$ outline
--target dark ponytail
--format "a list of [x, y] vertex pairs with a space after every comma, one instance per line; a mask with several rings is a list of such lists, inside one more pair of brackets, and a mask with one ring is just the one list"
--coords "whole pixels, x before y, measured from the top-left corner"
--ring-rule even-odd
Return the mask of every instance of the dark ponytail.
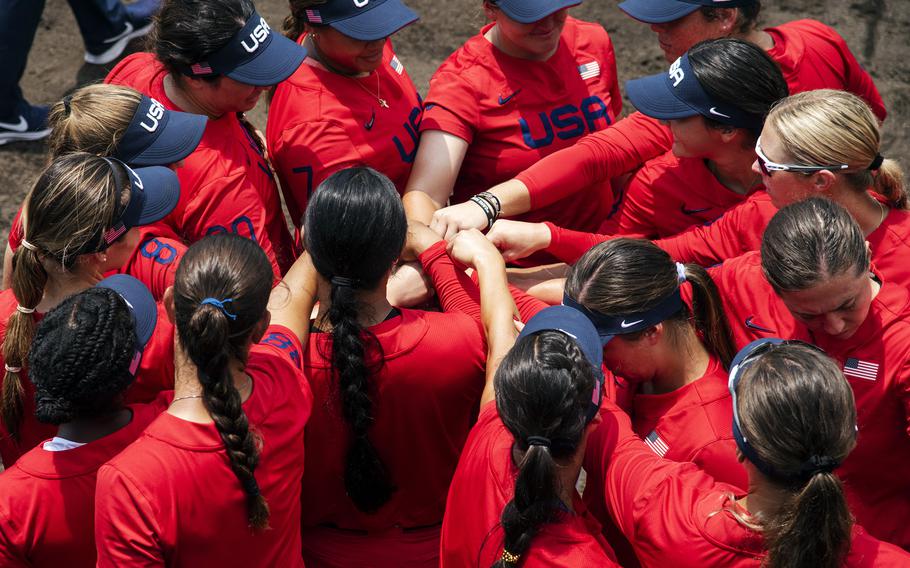
[[373, 422], [374, 389], [369, 380], [373, 370], [367, 359], [382, 365], [382, 350], [375, 337], [358, 323], [361, 306], [357, 296], [357, 290], [373, 290], [382, 283], [402, 250], [407, 232], [407, 223], [402, 204], [393, 184], [383, 175], [369, 168], [357, 167], [336, 172], [321, 184], [311, 199], [305, 217], [304, 233], [307, 247], [318, 273], [331, 282], [331, 303], [326, 316], [332, 328], [331, 361], [337, 377], [343, 417], [351, 432], [345, 466], [345, 488], [354, 505], [361, 511], [374, 512], [387, 502], [396, 488], [387, 467], [369, 438], [369, 429]]
[[[624, 315], [644, 312], [654, 307], [680, 286], [679, 273], [676, 264], [667, 253], [648, 240], [618, 238], [599, 244], [588, 251], [573, 267], [567, 279], [565, 290], [568, 295], [589, 309], [608, 315]], [[726, 368], [736, 353], [729, 326], [716, 285], [703, 268], [694, 264], [684, 265], [686, 279], [692, 286], [692, 311], [686, 305], [664, 322], [675, 324], [671, 329], [686, 325], [691, 319], [707, 349], [721, 360]], [[627, 336], [633, 340], [637, 334], [633, 333]]]
[[203, 389], [203, 403], [211, 416], [224, 444], [231, 467], [247, 497], [248, 518], [251, 526], [262, 530], [268, 527], [269, 508], [254, 475], [259, 459], [259, 439], [250, 429], [248, 419], [241, 405], [241, 397], [229, 370], [229, 364], [233, 359], [246, 363], [251, 334], [265, 314], [272, 281], [271, 265], [262, 250], [253, 241], [233, 235], [218, 235], [207, 237], [191, 246], [181, 261], [174, 283], [174, 299], [177, 331], [181, 346], [197, 369], [197, 377]]
[[852, 390], [837, 364], [821, 352], [806, 345], [785, 345], [769, 351], [745, 369], [737, 393], [742, 432], [760, 459], [782, 477], [770, 480], [789, 494], [771, 518], [761, 519], [768, 550], [767, 564], [772, 568], [800, 568], [804, 566], [823, 568], [840, 568], [849, 549], [853, 520], [845, 497], [843, 485], [833, 471], [849, 454], [856, 444], [856, 411]]
[[513, 497], [503, 509], [501, 521], [504, 536], [502, 557], [493, 564], [493, 568], [506, 568], [518, 565], [542, 525], [557, 519], [560, 511], [559, 462], [576, 454], [583, 437], [596, 378], [595, 371], [583, 354], [576, 342], [562, 332], [545, 331], [519, 340], [502, 361], [494, 379], [497, 409], [503, 423], [514, 437], [513, 455], [520, 455]]

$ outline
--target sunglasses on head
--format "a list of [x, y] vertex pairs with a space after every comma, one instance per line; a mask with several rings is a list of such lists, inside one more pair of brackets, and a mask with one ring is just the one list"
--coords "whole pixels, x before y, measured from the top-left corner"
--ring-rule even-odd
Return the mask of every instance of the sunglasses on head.
[[811, 173], [826, 170], [842, 170], [849, 169], [850, 166], [846, 164], [819, 166], [813, 166], [786, 164], [782, 164], [771, 161], [764, 154], [761, 148], [760, 139], [756, 141], [755, 151], [760, 169], [764, 175], [771, 176], [773, 172], [780, 171], [789, 171], [803, 173]]

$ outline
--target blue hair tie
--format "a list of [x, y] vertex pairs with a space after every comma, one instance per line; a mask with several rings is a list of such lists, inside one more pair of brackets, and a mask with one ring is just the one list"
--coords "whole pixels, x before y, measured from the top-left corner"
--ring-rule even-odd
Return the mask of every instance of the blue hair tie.
[[233, 299], [229, 298], [224, 300], [219, 300], [215, 298], [208, 297], [204, 299], [200, 302], [200, 305], [211, 305], [216, 307], [227, 317], [232, 320], [236, 320], [237, 316], [226, 309], [225, 304], [232, 303]]

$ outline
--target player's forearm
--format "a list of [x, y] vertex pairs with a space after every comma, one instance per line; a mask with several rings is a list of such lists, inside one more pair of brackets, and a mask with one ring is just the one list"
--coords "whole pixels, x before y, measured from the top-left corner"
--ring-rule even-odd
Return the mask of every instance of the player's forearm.
[[516, 332], [513, 321], [517, 310], [509, 290], [504, 262], [500, 255], [491, 254], [475, 258], [475, 268], [478, 278], [481, 300], [481, 318], [487, 338], [487, 359], [486, 382], [480, 403], [481, 407], [487, 402], [494, 399], [493, 378], [500, 362], [515, 342]]
[[408, 218], [428, 225], [432, 220], [434, 212], [444, 206], [444, 203], [439, 203], [435, 200], [427, 193], [421, 190], [409, 190], [403, 195], [402, 199], [406, 214]]
[[530, 194], [526, 185], [518, 179], [511, 179], [493, 187], [488, 191], [498, 198], [501, 204], [500, 217], [511, 217], [528, 212], [531, 208], [531, 201]]

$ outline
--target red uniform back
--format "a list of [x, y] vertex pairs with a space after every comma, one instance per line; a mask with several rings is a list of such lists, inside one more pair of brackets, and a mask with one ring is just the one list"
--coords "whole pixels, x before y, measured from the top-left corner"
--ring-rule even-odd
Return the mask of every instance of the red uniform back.
[[[612, 124], [622, 107], [611, 40], [601, 26], [568, 17], [558, 49], [548, 60], [540, 62], [510, 57], [494, 47], [483, 35], [491, 26], [486, 26], [445, 61], [431, 79], [421, 130], [440, 130], [454, 135], [470, 143], [453, 192], [452, 203], [463, 202], [473, 195], [511, 178], [545, 156], [572, 145], [586, 134], [603, 129]], [[553, 220], [568, 227], [593, 230], [608, 213], [612, 204], [612, 188], [607, 180], [574, 197], [519, 217], [523, 220]]]
[[[249, 132], [234, 113], [228, 113], [218, 118], [209, 120], [200, 144], [177, 171], [181, 187], [181, 197], [175, 210], [159, 223], [169, 226], [187, 243], [192, 243], [211, 233], [234, 233], [252, 239], [263, 248], [272, 263], [276, 276], [283, 274], [290, 266], [295, 256], [292, 240], [284, 219], [276, 182], [267, 160]], [[108, 75], [105, 82], [129, 86], [157, 100], [168, 109], [180, 110], [166, 95], [163, 84], [167, 72], [151, 53], [138, 53], [125, 58]]]

